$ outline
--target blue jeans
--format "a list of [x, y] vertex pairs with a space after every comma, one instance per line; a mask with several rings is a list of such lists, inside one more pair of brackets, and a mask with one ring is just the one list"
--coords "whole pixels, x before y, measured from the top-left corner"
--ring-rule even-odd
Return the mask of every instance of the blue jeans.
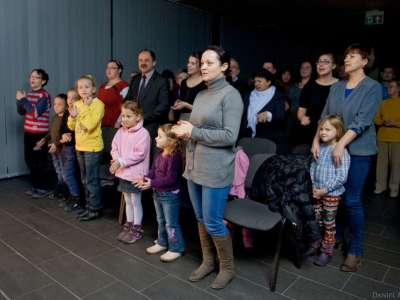
[[62, 154], [64, 162], [64, 175], [63, 173], [64, 180], [68, 187], [71, 194], [76, 197], [79, 197], [79, 188], [78, 183], [75, 177], [75, 173], [77, 166], [77, 158], [76, 151], [74, 146], [63, 145], [62, 150]]
[[215, 236], [222, 236], [228, 234], [228, 230], [223, 222], [224, 212], [228, 196], [232, 186], [232, 184], [223, 188], [213, 188], [199, 185], [190, 180], [187, 180], [189, 193], [196, 217], [199, 222], [204, 224], [209, 234]]
[[100, 193], [99, 168], [101, 163], [102, 151], [96, 152], [80, 151], [76, 150], [77, 159], [80, 167], [82, 184], [85, 190], [86, 200], [86, 205], [90, 210], [95, 211], [101, 211], [103, 207], [102, 208], [102, 203]]
[[63, 167], [64, 169], [62, 154], [60, 153], [51, 153], [53, 163], [57, 176], [58, 181], [56, 182], [60, 185], [62, 185], [64, 184], [63, 171]]
[[364, 226], [364, 215], [362, 203], [362, 195], [365, 182], [367, 176], [371, 165], [372, 160], [372, 156], [351, 156], [351, 161], [347, 181], [344, 185], [345, 189], [345, 193], [342, 201], [344, 209], [338, 209], [338, 217], [336, 221], [337, 225], [337, 230], [336, 239], [340, 239], [343, 238], [344, 222], [344, 217], [346, 214], [346, 218], [349, 225], [350, 239], [348, 254], [359, 256], [363, 254], [362, 245]]
[[158, 235], [157, 244], [164, 247], [169, 247], [169, 251], [173, 252], [180, 253], [185, 251], [185, 244], [180, 226], [178, 222], [180, 209], [182, 202], [181, 192], [175, 194], [171, 192], [165, 192], [154, 190], [153, 193], [153, 198], [156, 211], [157, 215], [158, 227]]

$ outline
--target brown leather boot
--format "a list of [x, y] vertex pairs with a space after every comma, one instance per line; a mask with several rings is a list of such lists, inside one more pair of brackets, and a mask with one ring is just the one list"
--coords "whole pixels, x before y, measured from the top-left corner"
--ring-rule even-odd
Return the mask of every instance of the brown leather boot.
[[362, 256], [358, 256], [351, 254], [347, 254], [347, 256], [345, 260], [341, 266], [340, 265], [340, 270], [346, 272], [352, 272], [356, 271], [361, 264]]
[[218, 274], [211, 286], [214, 289], [222, 289], [226, 287], [232, 279], [236, 276], [233, 255], [232, 241], [229, 233], [223, 236], [212, 236], [218, 255], [220, 263], [219, 262], [220, 269]]
[[211, 237], [207, 231], [204, 224], [199, 222], [198, 227], [201, 245], [203, 258], [203, 262], [199, 268], [192, 272], [189, 278], [190, 281], [195, 282], [202, 280], [205, 276], [211, 273], [215, 268], [214, 257], [213, 246], [213, 242]]

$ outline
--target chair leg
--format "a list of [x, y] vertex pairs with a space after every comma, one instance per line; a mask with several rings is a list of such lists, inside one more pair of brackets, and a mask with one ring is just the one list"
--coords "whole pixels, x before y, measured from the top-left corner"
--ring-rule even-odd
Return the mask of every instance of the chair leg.
[[121, 198], [120, 207], [118, 223], [121, 225], [123, 224], [124, 212], [125, 208], [125, 204], [124, 193], [121, 193]]
[[301, 238], [298, 236], [296, 228], [296, 225], [293, 224], [292, 227], [294, 235], [295, 241], [296, 252], [295, 265], [297, 269], [301, 269], [301, 253], [300, 246]]
[[284, 227], [286, 220], [286, 218], [282, 218], [282, 219], [280, 222], [279, 232], [278, 236], [278, 240], [277, 244], [275, 257], [273, 269], [272, 280], [271, 279], [270, 290], [271, 292], [275, 292], [276, 284], [277, 277], [279, 264], [280, 256], [281, 245], [283, 237]]

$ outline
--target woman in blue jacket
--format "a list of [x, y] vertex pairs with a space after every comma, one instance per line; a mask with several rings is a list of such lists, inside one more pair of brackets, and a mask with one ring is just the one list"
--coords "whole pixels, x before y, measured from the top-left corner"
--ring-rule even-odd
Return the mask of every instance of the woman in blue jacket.
[[[364, 214], [362, 204], [362, 195], [364, 184], [370, 168], [372, 158], [378, 151], [376, 143], [376, 133], [374, 125], [374, 117], [381, 103], [382, 96], [379, 83], [367, 76], [374, 63], [374, 51], [371, 47], [361, 44], [350, 45], [345, 51], [344, 56], [345, 71], [348, 75], [348, 79], [340, 81], [331, 86], [331, 90], [321, 117], [331, 114], [342, 116], [344, 122], [346, 133], [338, 142], [332, 154], [332, 158], [336, 166], [341, 165], [345, 146], [351, 157], [350, 167], [347, 181], [344, 185], [345, 189], [344, 206], [348, 220], [350, 233], [350, 242], [347, 257], [339, 269], [346, 272], [355, 272], [361, 263], [362, 255], [362, 242], [364, 227]], [[319, 140], [319, 134], [318, 129], [313, 142], [312, 151], [315, 161], [320, 151]], [[337, 222], [336, 243], [343, 241], [343, 228], [338, 215]]]

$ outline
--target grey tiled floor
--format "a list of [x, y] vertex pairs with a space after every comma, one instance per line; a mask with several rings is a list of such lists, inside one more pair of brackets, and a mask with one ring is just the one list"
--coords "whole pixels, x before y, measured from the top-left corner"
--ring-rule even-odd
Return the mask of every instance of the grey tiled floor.
[[24, 195], [29, 186], [27, 177], [0, 180], [0, 299], [192, 299], [347, 299], [400, 298], [400, 198], [391, 199], [387, 193], [380, 195], [373, 194], [371, 184], [367, 185], [364, 197], [365, 217], [364, 257], [362, 265], [356, 273], [345, 273], [338, 270], [345, 254], [335, 250], [333, 261], [324, 268], [314, 266], [311, 259], [303, 261], [301, 269], [296, 269], [293, 263], [294, 250], [289, 230], [284, 241], [276, 292], [271, 294], [268, 287], [273, 259], [273, 250], [276, 238], [274, 234], [255, 234], [255, 249], [251, 252], [243, 251], [240, 241], [235, 243], [235, 256], [237, 276], [226, 289], [215, 291], [210, 286], [217, 273], [213, 273], [198, 283], [188, 282], [188, 276], [200, 263], [201, 252], [193, 212], [189, 209], [182, 209], [181, 221], [188, 249], [183, 257], [172, 263], [161, 262], [158, 255], [147, 255], [145, 249], [152, 245], [158, 231], [151, 199], [144, 197], [144, 237], [135, 244], [125, 245], [115, 240], [122, 227], [117, 223], [119, 198], [109, 197], [104, 217], [88, 223], [77, 222], [73, 213], [66, 213], [59, 208], [57, 201], [48, 198], [34, 199]]

